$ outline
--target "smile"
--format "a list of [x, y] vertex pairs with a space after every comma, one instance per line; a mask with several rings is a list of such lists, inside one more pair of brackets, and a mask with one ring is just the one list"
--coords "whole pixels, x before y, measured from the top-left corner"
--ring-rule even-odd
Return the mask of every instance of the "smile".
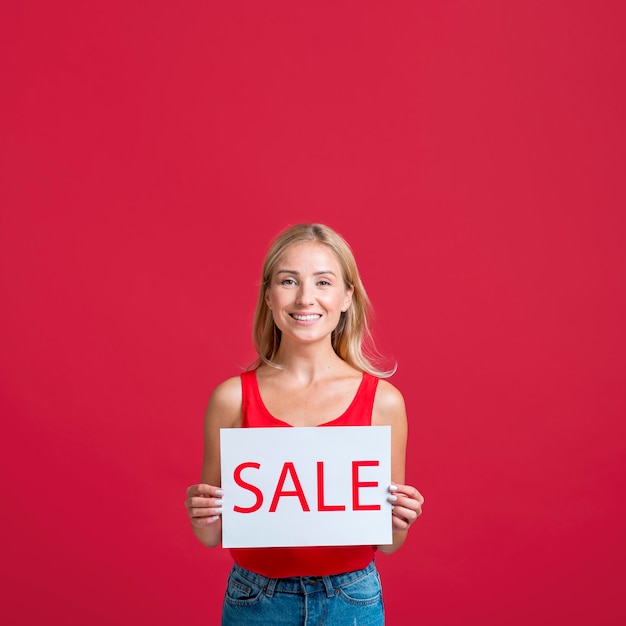
[[320, 318], [322, 316], [319, 314], [310, 314], [306, 315], [296, 314], [290, 314], [291, 317], [297, 321], [303, 321], [305, 322], [314, 321]]

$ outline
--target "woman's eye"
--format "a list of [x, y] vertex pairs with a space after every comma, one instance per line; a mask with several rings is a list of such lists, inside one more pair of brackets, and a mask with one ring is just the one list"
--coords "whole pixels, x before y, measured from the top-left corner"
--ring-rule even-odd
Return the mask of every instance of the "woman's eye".
[[325, 280], [320, 280], [318, 283], [318, 285], [323, 286], [329, 286], [331, 283], [329, 281]]
[[281, 285], [291, 286], [296, 284], [295, 280], [292, 278], [286, 278], [281, 281]]

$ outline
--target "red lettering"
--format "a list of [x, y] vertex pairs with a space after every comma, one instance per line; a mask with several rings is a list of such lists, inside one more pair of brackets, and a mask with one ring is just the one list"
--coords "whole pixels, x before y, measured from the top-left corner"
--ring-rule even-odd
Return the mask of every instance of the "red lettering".
[[379, 466], [379, 461], [352, 461], [352, 484], [353, 506], [353, 510], [380, 510], [380, 505], [361, 505], [359, 499], [359, 489], [363, 487], [377, 487], [379, 482], [359, 482], [359, 468], [365, 466]]
[[[311, 510], [307, 502], [293, 463], [289, 462], [285, 462], [275, 491], [269, 511], [272, 512], [276, 512], [279, 499], [284, 496], [298, 496], [302, 509], [307, 512]], [[295, 491], [283, 491], [284, 484], [288, 473], [290, 474], [295, 488]]]
[[[303, 512], [309, 512], [310, 508], [293, 462], [284, 462], [269, 510], [276, 513], [280, 498], [291, 496], [298, 497]], [[360, 504], [360, 489], [378, 487], [379, 483], [375, 481], [361, 481], [359, 477], [360, 467], [379, 467], [379, 461], [352, 461], [352, 510], [356, 511], [375, 510], [381, 510], [380, 504]], [[243, 480], [242, 473], [245, 469], [260, 469], [261, 465], [255, 462], [246, 462], [237, 466], [234, 471], [234, 480], [238, 486], [252, 493], [256, 499], [253, 505], [249, 507], [234, 506], [234, 511], [238, 513], [254, 513], [262, 507], [264, 499], [260, 488]], [[325, 504], [325, 490], [324, 461], [317, 461], [317, 511], [345, 511], [347, 506], [338, 504]], [[288, 475], [292, 479], [294, 490], [286, 490], [285, 485]]]
[[234, 480], [239, 486], [253, 493], [256, 497], [256, 501], [254, 505], [250, 507], [241, 507], [237, 505], [234, 506], [234, 511], [240, 513], [251, 513], [255, 512], [261, 508], [263, 501], [263, 494], [259, 488], [244, 481], [241, 477], [241, 472], [245, 469], [249, 468], [260, 469], [260, 463], [248, 462], [247, 463], [243, 463], [236, 467], [234, 473]]
[[346, 509], [345, 505], [326, 505], [324, 501], [324, 462], [318, 460], [317, 465], [317, 491], [318, 511], [343, 511]]

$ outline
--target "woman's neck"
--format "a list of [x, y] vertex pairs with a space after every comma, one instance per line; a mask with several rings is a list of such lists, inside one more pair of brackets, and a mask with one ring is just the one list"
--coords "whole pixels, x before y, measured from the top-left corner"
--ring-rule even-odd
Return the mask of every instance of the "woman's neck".
[[324, 346], [282, 344], [273, 360], [280, 368], [284, 372], [310, 382], [316, 379], [339, 374], [352, 368], [336, 354], [330, 344]]

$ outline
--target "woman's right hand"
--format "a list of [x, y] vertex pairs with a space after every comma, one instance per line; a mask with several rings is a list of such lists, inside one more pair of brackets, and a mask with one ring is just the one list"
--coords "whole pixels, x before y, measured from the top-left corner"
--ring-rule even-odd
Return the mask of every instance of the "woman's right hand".
[[187, 509], [192, 526], [199, 528], [205, 528], [216, 522], [219, 519], [222, 512], [222, 502], [221, 498], [224, 493], [222, 489], [213, 485], [203, 484], [198, 484], [188, 487], [186, 496], [185, 505]]

